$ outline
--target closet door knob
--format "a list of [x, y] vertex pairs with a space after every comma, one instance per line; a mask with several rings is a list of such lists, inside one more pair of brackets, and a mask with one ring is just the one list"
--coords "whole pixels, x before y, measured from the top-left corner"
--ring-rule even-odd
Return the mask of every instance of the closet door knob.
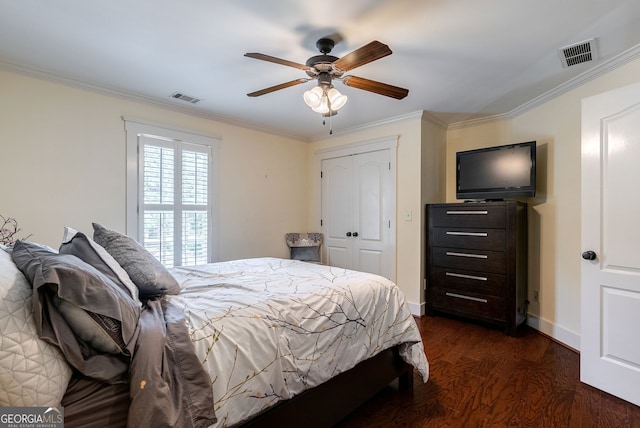
[[595, 260], [597, 257], [596, 253], [593, 251], [590, 250], [583, 252], [581, 255], [583, 259], [588, 260]]
[[351, 232], [347, 232], [346, 235], [347, 237], [351, 237], [352, 235], [352, 233]]
[[358, 232], [353, 232], [353, 236], [356, 237], [358, 236]]

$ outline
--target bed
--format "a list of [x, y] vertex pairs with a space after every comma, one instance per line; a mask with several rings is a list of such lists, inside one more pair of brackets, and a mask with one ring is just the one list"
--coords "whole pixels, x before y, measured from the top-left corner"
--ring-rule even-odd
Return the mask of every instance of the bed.
[[[0, 379], [8, 392], [0, 394], [0, 405], [63, 406], [66, 427], [95, 425], [97, 419], [111, 426], [260, 426], [294, 426], [304, 420], [306, 426], [330, 426], [396, 378], [404, 388], [411, 388], [414, 370], [426, 383], [429, 369], [419, 331], [403, 295], [394, 283], [376, 275], [300, 261], [274, 258], [257, 258], [166, 270], [128, 238], [96, 224], [93, 239], [71, 229], [66, 231], [59, 253], [20, 242], [9, 257], [0, 250], [0, 273], [4, 271], [0, 325], [4, 332], [18, 324], [16, 314], [25, 318], [26, 326], [12, 338], [13, 349], [4, 334], [0, 354]], [[105, 276], [94, 271], [110, 273], [116, 283], [127, 274], [131, 280], [112, 285], [111, 293], [131, 307], [116, 314], [110, 311], [108, 320], [122, 318], [119, 346], [99, 343], [94, 336], [77, 339], [79, 332], [52, 334], [62, 320], [44, 321], [60, 308], [57, 298], [47, 301], [51, 283], [58, 281], [56, 292], [64, 294], [65, 286], [59, 269], [55, 278], [45, 280], [34, 274], [33, 259], [50, 258], [58, 264], [71, 262], [74, 275], [79, 265], [105, 283]], [[107, 312], [115, 305], [102, 302], [100, 310], [85, 297], [96, 285], [89, 280], [80, 297], [65, 297], [86, 311]], [[11, 374], [21, 356], [31, 365], [28, 376]], [[64, 334], [72, 334], [82, 345], [69, 346]], [[126, 330], [127, 315], [136, 320], [133, 327]], [[151, 380], [159, 377], [166, 379], [158, 386]], [[106, 295], [95, 298], [101, 302], [110, 299]], [[13, 313], [10, 323], [3, 311]], [[144, 279], [135, 270], [142, 266]], [[46, 262], [38, 262], [39, 273]], [[31, 249], [25, 257], [25, 245]]]

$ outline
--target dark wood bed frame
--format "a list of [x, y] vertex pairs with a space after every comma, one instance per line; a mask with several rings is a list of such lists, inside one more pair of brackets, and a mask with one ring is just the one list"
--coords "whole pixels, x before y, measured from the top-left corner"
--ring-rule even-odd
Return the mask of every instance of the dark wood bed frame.
[[[241, 425], [252, 428], [269, 427], [287, 427], [324, 428], [331, 427], [345, 417], [394, 380], [398, 379], [400, 389], [409, 390], [413, 389], [413, 367], [403, 361], [399, 354], [398, 348], [394, 347], [383, 351], [371, 358], [360, 363], [350, 370], [339, 375], [316, 387], [306, 391], [289, 400], [279, 403]], [[125, 383], [110, 385], [81, 376], [72, 378], [63, 401], [66, 427], [93, 427], [98, 420], [101, 426], [118, 427], [126, 427], [129, 403], [129, 385]]]
[[409, 390], [413, 389], [413, 367], [405, 362], [399, 355], [398, 346], [383, 351], [371, 358], [360, 363], [348, 371], [343, 373], [316, 387], [306, 391], [291, 399], [278, 404], [255, 417], [241, 426], [250, 428], [267, 427], [289, 427], [324, 428], [329, 427], [337, 423], [394, 380], [398, 379], [400, 389]]

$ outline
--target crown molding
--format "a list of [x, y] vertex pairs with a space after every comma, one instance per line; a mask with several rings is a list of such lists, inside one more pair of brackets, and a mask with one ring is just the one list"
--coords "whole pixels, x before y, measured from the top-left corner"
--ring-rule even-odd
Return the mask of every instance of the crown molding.
[[[419, 120], [432, 122], [436, 125], [442, 127], [445, 131], [447, 128], [447, 124], [432, 114], [424, 110], [419, 110], [417, 111], [380, 120], [378, 121], [370, 122], [365, 124], [339, 130], [333, 130], [333, 135], [346, 135], [382, 126], [409, 120]], [[312, 142], [323, 140], [327, 138], [327, 134], [317, 134], [309, 140]]]
[[483, 124], [487, 123], [491, 123], [503, 120], [507, 120], [512, 118], [511, 113], [501, 113], [503, 114], [498, 114], [471, 119], [452, 123], [449, 124], [447, 128], [448, 130], [452, 130], [464, 128]]
[[448, 123], [442, 120], [435, 115], [425, 110], [422, 110], [422, 120], [425, 121], [429, 122], [446, 130], [448, 126]]
[[[447, 123], [430, 112], [423, 110], [384, 119], [340, 130], [334, 130], [333, 135], [345, 135], [381, 126], [408, 120], [418, 119], [428, 121], [438, 126], [451, 130], [504, 120], [510, 120], [617, 68], [640, 58], [640, 43], [616, 56], [603, 62], [539, 96], [538, 96], [508, 112], [451, 123]], [[225, 116], [206, 112], [186, 105], [179, 105], [169, 100], [166, 101], [136, 93], [126, 92], [113, 88], [91, 82], [80, 81], [68, 76], [53, 73], [33, 67], [28, 67], [5, 61], [0, 59], [0, 69], [57, 83], [72, 87], [152, 105], [173, 111], [208, 120], [212, 120], [239, 127], [301, 141], [312, 142], [327, 139], [327, 134], [317, 134], [309, 138], [277, 129], [242, 121]]]
[[[0, 59], [0, 68], [10, 72], [49, 81], [54, 83], [137, 102], [153, 105], [173, 111], [204, 119], [216, 121], [243, 128], [306, 142], [318, 141], [327, 138], [326, 134], [318, 134], [310, 138], [300, 135], [285, 132], [279, 129], [265, 127], [223, 116], [205, 112], [187, 105], [179, 105], [169, 100], [166, 101], [136, 93], [127, 92], [91, 82], [81, 81], [68, 76], [58, 74], [32, 67], [28, 67], [5, 61]], [[377, 121], [341, 130], [333, 130], [334, 135], [343, 135], [401, 121], [415, 119], [426, 119], [446, 128], [446, 124], [424, 110], [414, 112]]]
[[635, 60], [640, 58], [640, 44], [631, 48], [608, 60], [603, 62], [546, 92], [519, 106], [506, 113], [493, 115], [449, 124], [448, 129], [458, 129], [496, 121], [512, 119], [522, 114], [548, 102], [603, 75], [607, 74], [615, 69]]
[[58, 74], [32, 67], [28, 67], [5, 61], [0, 59], [0, 69], [15, 73], [48, 81], [55, 83], [104, 95], [112, 96], [132, 101], [148, 104], [187, 115], [215, 121], [243, 128], [275, 135], [300, 141], [307, 141], [308, 139], [300, 135], [285, 132], [280, 129], [271, 128], [241, 121], [225, 116], [207, 112], [185, 105], [181, 105], [169, 100], [162, 100], [136, 93], [122, 91], [115, 88], [97, 84], [92, 82], [81, 81], [68, 76]]

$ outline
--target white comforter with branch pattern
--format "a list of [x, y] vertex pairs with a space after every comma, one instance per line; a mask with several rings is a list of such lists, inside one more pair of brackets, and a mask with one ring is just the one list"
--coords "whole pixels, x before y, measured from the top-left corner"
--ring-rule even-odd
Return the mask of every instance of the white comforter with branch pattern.
[[168, 298], [185, 312], [196, 351], [210, 375], [219, 427], [234, 425], [283, 399], [288, 399], [301, 392], [317, 385], [387, 348], [402, 343], [401, 356], [416, 368], [426, 383], [429, 368], [418, 329], [403, 295], [394, 283], [376, 275], [298, 261], [272, 258], [259, 258], [218, 263], [190, 268], [173, 268], [172, 273], [181, 284], [182, 293]]

